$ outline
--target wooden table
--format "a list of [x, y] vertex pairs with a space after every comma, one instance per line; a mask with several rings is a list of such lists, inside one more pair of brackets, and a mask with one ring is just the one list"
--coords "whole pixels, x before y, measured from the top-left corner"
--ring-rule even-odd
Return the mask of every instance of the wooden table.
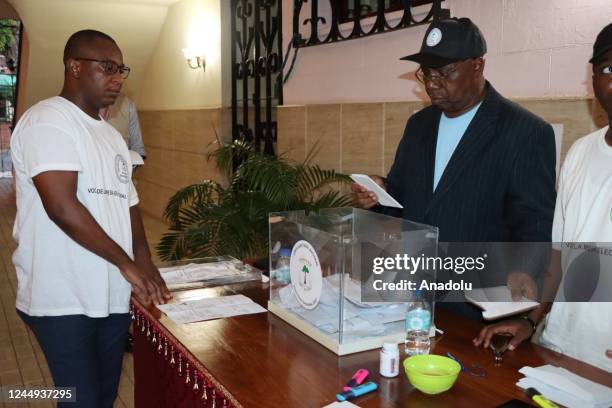
[[[432, 353], [443, 355], [449, 351], [466, 365], [475, 363], [486, 369], [487, 377], [474, 377], [462, 372], [453, 388], [447, 392], [436, 396], [425, 395], [410, 385], [401, 367], [400, 375], [393, 379], [383, 379], [378, 375], [379, 351], [375, 350], [339, 357], [269, 312], [179, 326], [158, 313], [144, 310], [137, 302], [133, 302], [135, 342], [134, 354], [136, 407], [148, 408], [159, 407], [321, 407], [334, 401], [336, 394], [358, 368], [367, 368], [372, 380], [379, 384], [379, 391], [354, 399], [354, 403], [362, 407], [494, 407], [513, 398], [529, 401], [515, 384], [522, 375], [517, 372], [523, 366], [538, 366], [547, 363], [564, 367], [578, 374], [611, 387], [612, 374], [531, 343], [523, 345], [513, 352], [508, 351], [501, 366], [496, 367], [490, 350], [473, 347], [471, 341], [480, 329], [481, 324], [441, 310], [436, 311], [436, 325], [446, 332], [432, 343]], [[199, 289], [174, 294], [176, 300], [242, 293], [265, 307], [268, 299], [268, 285], [252, 282], [209, 289]]]

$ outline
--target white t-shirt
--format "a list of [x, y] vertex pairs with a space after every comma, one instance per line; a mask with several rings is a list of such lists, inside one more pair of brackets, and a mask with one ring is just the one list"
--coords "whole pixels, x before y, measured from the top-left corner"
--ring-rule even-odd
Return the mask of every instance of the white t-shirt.
[[40, 102], [23, 114], [12, 136], [11, 147], [16, 178], [17, 212], [13, 233], [18, 245], [13, 257], [18, 280], [16, 308], [30, 316], [49, 316], [82, 314], [92, 317], [104, 317], [112, 313], [128, 313], [131, 287], [115, 266], [76, 243], [49, 218], [43, 207], [41, 199], [33, 183], [33, 177], [45, 171], [58, 170], [78, 172], [77, 197], [101, 227], [129, 256], [133, 256], [131, 226], [129, 208], [138, 203], [138, 197], [131, 179], [132, 168], [126, 144], [119, 133], [105, 121], [93, 119], [67, 99], [57, 96]]
[[[569, 151], [562, 168], [554, 217], [552, 238], [555, 243], [589, 242], [609, 247], [612, 240], [612, 147], [604, 141], [608, 126], [578, 140]], [[541, 340], [542, 344], [557, 349], [565, 354], [612, 372], [612, 360], [605, 356], [606, 349], [612, 349], [612, 303], [596, 302], [555, 302], [547, 318], [546, 324]], [[612, 256], [602, 255], [601, 260], [600, 279], [609, 279], [612, 272]], [[573, 251], [563, 251], [562, 265], [566, 271]]]

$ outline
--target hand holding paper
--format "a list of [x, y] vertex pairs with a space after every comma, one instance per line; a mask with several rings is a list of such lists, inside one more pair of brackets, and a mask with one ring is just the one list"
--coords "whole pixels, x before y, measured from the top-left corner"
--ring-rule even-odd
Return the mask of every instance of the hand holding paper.
[[357, 202], [361, 208], [367, 209], [372, 207], [378, 203], [384, 206], [399, 208], [403, 208], [404, 207], [390, 195], [386, 191], [378, 182], [382, 183], [382, 178], [375, 176], [376, 180], [369, 176], [362, 174], [352, 174], [350, 176], [357, 185], [353, 184], [352, 189], [355, 195]]

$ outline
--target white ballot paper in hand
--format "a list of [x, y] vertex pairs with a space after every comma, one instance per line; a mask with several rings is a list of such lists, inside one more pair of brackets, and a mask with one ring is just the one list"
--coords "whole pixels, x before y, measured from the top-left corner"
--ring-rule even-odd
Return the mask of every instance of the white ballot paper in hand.
[[370, 191], [374, 192], [377, 196], [380, 204], [384, 206], [399, 208], [403, 208], [403, 206], [398, 202], [380, 186], [370, 177], [368, 175], [360, 174], [351, 174], [350, 176], [352, 180], [359, 184], [363, 186]]

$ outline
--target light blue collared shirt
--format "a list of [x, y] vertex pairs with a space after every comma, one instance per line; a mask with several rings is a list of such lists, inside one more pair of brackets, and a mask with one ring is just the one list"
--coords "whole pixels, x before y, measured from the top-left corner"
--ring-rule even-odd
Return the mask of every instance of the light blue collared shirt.
[[455, 118], [449, 118], [443, 112], [440, 118], [437, 141], [435, 159], [435, 167], [433, 188], [434, 192], [451, 157], [462, 138], [465, 132], [478, 110], [482, 103], [481, 102], [463, 114]]

